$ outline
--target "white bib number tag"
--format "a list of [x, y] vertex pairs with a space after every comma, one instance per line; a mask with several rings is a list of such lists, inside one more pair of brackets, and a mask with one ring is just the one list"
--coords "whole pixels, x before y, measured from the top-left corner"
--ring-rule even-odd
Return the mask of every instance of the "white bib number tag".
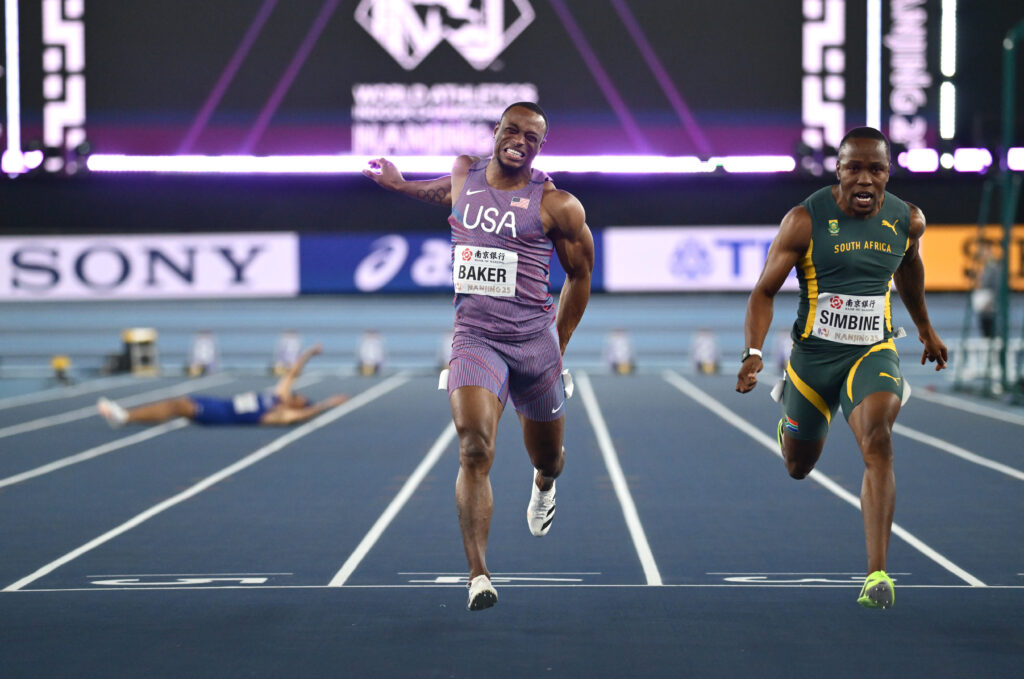
[[255, 412], [259, 407], [258, 397], [256, 393], [252, 392], [245, 393], [236, 395], [233, 399], [233, 404], [235, 412], [239, 414]]
[[812, 334], [823, 339], [839, 343], [858, 345], [871, 345], [883, 340], [885, 329], [885, 296], [864, 296], [829, 293], [825, 292], [818, 295]]
[[455, 292], [461, 294], [478, 294], [499, 297], [510, 297], [515, 295], [518, 258], [518, 253], [497, 248], [470, 246], [456, 246], [454, 254], [453, 277]]

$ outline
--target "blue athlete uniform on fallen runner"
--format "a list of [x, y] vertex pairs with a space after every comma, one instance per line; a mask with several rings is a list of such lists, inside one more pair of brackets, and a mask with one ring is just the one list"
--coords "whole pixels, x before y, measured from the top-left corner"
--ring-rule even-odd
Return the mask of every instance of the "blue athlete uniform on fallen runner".
[[229, 398], [223, 398], [204, 396], [193, 396], [189, 397], [196, 407], [193, 421], [202, 424], [259, 424], [263, 415], [277, 406], [280, 402], [280, 398], [274, 393], [270, 391], [264, 392], [244, 392]]
[[850, 217], [837, 205], [830, 186], [815, 192], [802, 203], [810, 215], [812, 227], [811, 244], [796, 265], [801, 294], [797, 317], [792, 329], [793, 348], [786, 371], [783, 395], [784, 425], [792, 437], [802, 439], [824, 439], [835, 411], [841, 406], [847, 419], [854, 408], [870, 393], [888, 391], [902, 397], [905, 387], [896, 348], [891, 309], [891, 281], [909, 246], [910, 206], [888, 191], [878, 213], [868, 218]]

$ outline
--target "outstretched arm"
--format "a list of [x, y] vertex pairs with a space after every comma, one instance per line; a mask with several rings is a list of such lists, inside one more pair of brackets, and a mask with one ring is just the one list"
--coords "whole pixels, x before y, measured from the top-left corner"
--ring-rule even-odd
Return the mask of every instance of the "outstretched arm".
[[369, 169], [364, 169], [362, 173], [383, 188], [431, 204], [451, 206], [456, 195], [460, 191], [469, 167], [477, 159], [467, 156], [460, 156], [456, 159], [452, 174], [432, 179], [412, 181], [406, 180], [396, 166], [385, 158], [379, 158], [369, 161]]
[[594, 244], [592, 232], [586, 223], [585, 211], [580, 201], [566, 191], [548, 190], [542, 201], [542, 220], [549, 224], [547, 233], [553, 242], [559, 261], [566, 273], [566, 280], [560, 293], [556, 322], [560, 351], [564, 354], [570, 338], [582, 317], [590, 297], [591, 279], [594, 263]]
[[[810, 245], [811, 231], [810, 215], [804, 207], [794, 207], [784, 217], [777, 234], [770, 247], [763, 270], [748, 299], [744, 330], [746, 347], [761, 349], [773, 318], [774, 296], [778, 293], [790, 272]], [[757, 373], [763, 369], [762, 358], [752, 354], [742, 363], [738, 376], [736, 390], [742, 394], [751, 391], [757, 384]]]
[[894, 274], [893, 279], [899, 294], [918, 331], [918, 337], [924, 346], [921, 361], [922, 366], [928, 361], [936, 362], [936, 370], [945, 369], [947, 361], [947, 348], [932, 327], [925, 302], [924, 289], [924, 268], [920, 253], [920, 241], [923, 235], [926, 223], [923, 213], [918, 207], [911, 205], [910, 236], [907, 250], [899, 267]]
[[278, 407], [264, 414], [260, 420], [260, 424], [272, 426], [294, 424], [305, 421], [329, 409], [337, 406], [348, 400], [348, 395], [335, 395], [316, 404], [302, 408], [294, 408]]
[[282, 400], [286, 400], [292, 394], [292, 387], [295, 380], [301, 373], [305, 365], [312, 356], [319, 355], [322, 351], [322, 345], [317, 343], [306, 350], [299, 356], [289, 369], [286, 375], [281, 378], [275, 387], [274, 393]]

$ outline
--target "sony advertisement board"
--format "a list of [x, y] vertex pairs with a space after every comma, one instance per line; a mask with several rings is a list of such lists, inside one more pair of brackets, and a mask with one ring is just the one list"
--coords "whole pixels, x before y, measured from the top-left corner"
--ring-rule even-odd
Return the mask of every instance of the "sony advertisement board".
[[0, 301], [25, 301], [195, 298], [200, 297], [262, 297], [293, 296], [299, 293], [298, 235], [293, 233], [233, 233], [224, 234], [52, 237], [0, 237]]

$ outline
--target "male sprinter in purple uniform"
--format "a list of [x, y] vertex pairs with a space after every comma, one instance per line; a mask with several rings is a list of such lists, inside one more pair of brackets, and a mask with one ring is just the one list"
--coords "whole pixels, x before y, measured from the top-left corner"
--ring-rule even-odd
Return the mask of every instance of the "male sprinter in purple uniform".
[[282, 377], [273, 390], [261, 393], [247, 392], [228, 398], [201, 396], [185, 396], [127, 409], [106, 398], [100, 398], [97, 404], [98, 411], [112, 427], [120, 427], [130, 423], [158, 423], [179, 417], [185, 417], [199, 424], [234, 424], [289, 425], [307, 420], [346, 401], [347, 395], [336, 395], [312, 405], [307, 398], [292, 391], [292, 385], [309, 359], [323, 350], [318, 343], [302, 353], [286, 375]]
[[[548, 533], [554, 514], [555, 479], [563, 469], [564, 398], [561, 357], [588, 304], [595, 245], [581, 203], [569, 193], [557, 189], [547, 175], [531, 168], [549, 132], [546, 115], [536, 103], [520, 102], [507, 107], [495, 128], [493, 153], [491, 158], [457, 157], [451, 175], [424, 181], [406, 181], [391, 161], [375, 159], [363, 173], [384, 188], [430, 203], [451, 206], [450, 217], [455, 295], [455, 332], [447, 387], [454, 421], [459, 438], [460, 468], [456, 484], [456, 504], [469, 570], [469, 610], [493, 607], [497, 599], [485, 558], [493, 501], [489, 472], [493, 462], [499, 420], [509, 395], [520, 418], [525, 446], [535, 470], [527, 517], [530, 530], [536, 537]], [[556, 310], [547, 285], [552, 248], [567, 275]]]

